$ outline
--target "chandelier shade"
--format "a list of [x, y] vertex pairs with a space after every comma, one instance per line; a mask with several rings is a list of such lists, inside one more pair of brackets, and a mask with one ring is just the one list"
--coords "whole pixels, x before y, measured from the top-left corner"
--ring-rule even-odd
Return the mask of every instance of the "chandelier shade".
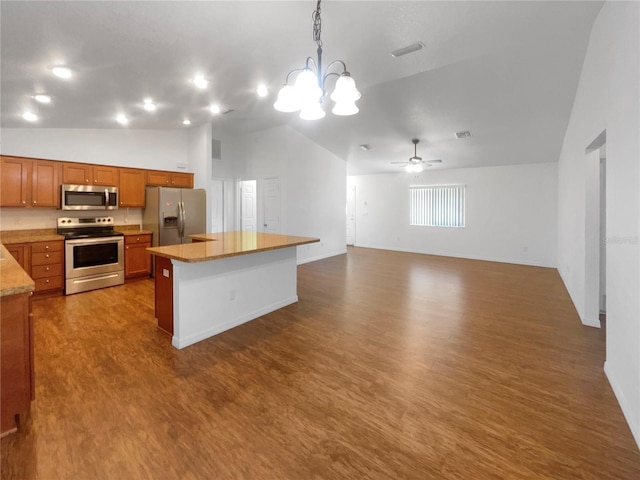
[[[325, 114], [323, 104], [327, 95], [326, 86], [327, 78], [337, 76], [334, 89], [329, 97], [335, 104], [331, 111], [337, 116], [347, 116], [356, 114], [360, 110], [354, 103], [361, 98], [361, 94], [357, 89], [354, 81], [342, 60], [337, 60], [330, 63], [323, 72], [322, 67], [321, 12], [320, 5], [322, 0], [318, 0], [316, 9], [313, 14], [313, 38], [317, 45], [317, 58], [308, 57], [303, 68], [295, 69], [289, 72], [274, 104], [274, 108], [279, 111], [288, 113], [300, 111], [299, 117], [305, 120], [315, 120], [323, 118]], [[295, 83], [291, 84], [290, 79], [295, 73]], [[338, 69], [341, 65], [342, 71]]]

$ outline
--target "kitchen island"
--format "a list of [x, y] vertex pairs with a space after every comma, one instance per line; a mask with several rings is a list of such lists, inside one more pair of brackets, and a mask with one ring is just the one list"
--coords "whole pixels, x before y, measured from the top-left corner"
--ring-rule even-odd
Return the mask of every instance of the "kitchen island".
[[194, 243], [148, 248], [148, 252], [154, 256], [155, 274], [155, 310], [158, 326], [172, 336], [172, 345], [179, 349], [183, 348], [288, 305], [297, 302], [297, 246], [318, 242], [317, 238], [237, 231], [232, 232], [190, 235]]

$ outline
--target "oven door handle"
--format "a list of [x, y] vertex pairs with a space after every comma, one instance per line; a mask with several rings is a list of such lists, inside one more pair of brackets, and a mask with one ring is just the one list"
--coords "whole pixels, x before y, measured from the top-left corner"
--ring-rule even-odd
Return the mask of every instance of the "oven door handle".
[[107, 243], [111, 243], [122, 242], [124, 237], [122, 236], [110, 236], [112, 237], [89, 238], [73, 239], [69, 239], [64, 242], [68, 245], [81, 245], [92, 244]]

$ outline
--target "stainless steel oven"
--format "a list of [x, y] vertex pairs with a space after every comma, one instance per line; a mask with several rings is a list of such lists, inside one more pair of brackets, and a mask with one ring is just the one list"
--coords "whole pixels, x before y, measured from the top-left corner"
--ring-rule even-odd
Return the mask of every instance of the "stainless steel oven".
[[124, 234], [113, 231], [113, 217], [101, 217], [99, 218], [81, 219], [63, 218], [58, 220], [58, 233], [65, 235], [65, 294], [72, 294], [105, 287], [124, 284]]

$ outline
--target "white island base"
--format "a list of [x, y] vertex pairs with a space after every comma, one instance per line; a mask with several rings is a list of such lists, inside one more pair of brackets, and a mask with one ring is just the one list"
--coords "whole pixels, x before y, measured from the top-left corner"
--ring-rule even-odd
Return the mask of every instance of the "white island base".
[[[173, 330], [172, 345], [176, 348], [180, 349], [220, 333], [298, 301], [297, 292], [297, 276], [296, 247], [285, 248], [197, 263], [187, 263], [171, 259], [173, 274]], [[156, 275], [162, 275], [162, 271], [157, 271]]]

